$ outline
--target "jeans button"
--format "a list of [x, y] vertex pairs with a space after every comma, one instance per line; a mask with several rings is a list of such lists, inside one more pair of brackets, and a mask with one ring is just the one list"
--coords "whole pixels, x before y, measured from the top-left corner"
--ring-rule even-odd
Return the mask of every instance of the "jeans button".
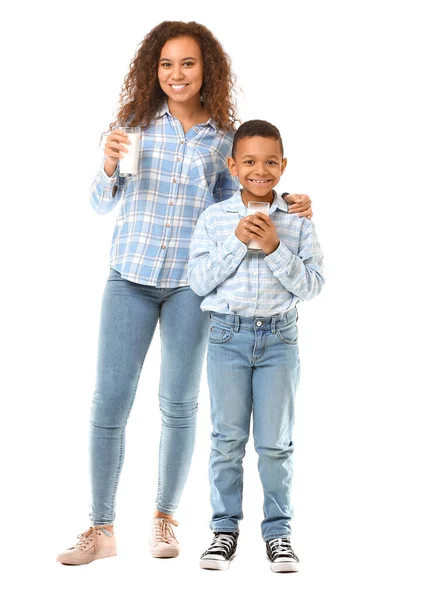
[[259, 328], [262, 324], [262, 322], [261, 321], [257, 321], [256, 324]]

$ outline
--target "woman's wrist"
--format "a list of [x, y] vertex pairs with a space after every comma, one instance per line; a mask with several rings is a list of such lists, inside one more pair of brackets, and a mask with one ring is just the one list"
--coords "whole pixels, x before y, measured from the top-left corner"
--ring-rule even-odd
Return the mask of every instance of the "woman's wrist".
[[104, 163], [104, 170], [108, 177], [111, 177], [115, 172], [117, 167], [117, 163], [115, 164], [109, 162], [108, 158], [107, 158]]

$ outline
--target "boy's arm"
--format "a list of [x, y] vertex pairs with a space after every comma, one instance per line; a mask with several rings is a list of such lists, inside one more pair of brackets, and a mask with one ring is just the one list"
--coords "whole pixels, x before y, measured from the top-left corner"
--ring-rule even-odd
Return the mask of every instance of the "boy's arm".
[[317, 296], [320, 292], [323, 286], [325, 280], [322, 274], [323, 266], [323, 254], [318, 241], [313, 223], [306, 219], [303, 223], [298, 255], [293, 254], [281, 240], [277, 249], [265, 258], [265, 262], [272, 271], [274, 275], [287, 290], [298, 297], [302, 300], [309, 300]]
[[190, 258], [188, 267], [189, 285], [196, 294], [203, 297], [208, 295], [237, 269], [247, 251], [247, 246], [237, 238], [234, 232], [222, 243], [218, 243], [211, 221], [213, 215], [205, 212], [200, 217], [194, 231], [190, 248]]

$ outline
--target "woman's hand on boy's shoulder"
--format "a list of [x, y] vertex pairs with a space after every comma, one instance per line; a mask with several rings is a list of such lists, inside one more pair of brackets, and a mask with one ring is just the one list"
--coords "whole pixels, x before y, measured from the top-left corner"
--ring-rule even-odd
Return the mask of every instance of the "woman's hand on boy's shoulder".
[[282, 197], [289, 206], [288, 212], [292, 214], [296, 214], [300, 217], [304, 217], [311, 218], [313, 215], [312, 206], [312, 202], [309, 196], [305, 194], [288, 194]]

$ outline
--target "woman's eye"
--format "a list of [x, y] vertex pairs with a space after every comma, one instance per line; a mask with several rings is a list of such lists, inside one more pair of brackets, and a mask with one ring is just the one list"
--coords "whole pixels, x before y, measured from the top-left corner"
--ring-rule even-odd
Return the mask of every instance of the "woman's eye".
[[189, 67], [194, 65], [194, 63], [192, 62], [185, 62], [184, 65], [185, 66]]
[[161, 63], [161, 66], [166, 67], [166, 68], [171, 66], [171, 63]]

